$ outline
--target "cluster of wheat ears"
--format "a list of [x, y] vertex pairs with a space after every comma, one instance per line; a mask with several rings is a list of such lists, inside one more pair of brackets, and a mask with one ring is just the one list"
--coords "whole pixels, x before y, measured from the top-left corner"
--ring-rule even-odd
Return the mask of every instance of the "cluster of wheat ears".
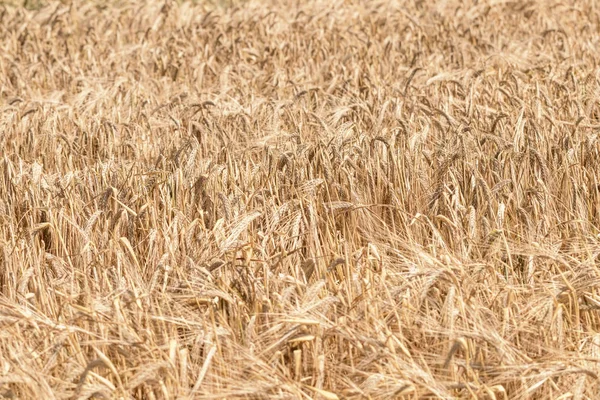
[[311, 1], [273, 0], [225, 3], [127, 0], [114, 3], [83, 1], [0, 7], [0, 397], [15, 399], [267, 399], [451, 399], [595, 399], [600, 394], [600, 139], [599, 11], [592, 0], [567, 3], [556, 1]]

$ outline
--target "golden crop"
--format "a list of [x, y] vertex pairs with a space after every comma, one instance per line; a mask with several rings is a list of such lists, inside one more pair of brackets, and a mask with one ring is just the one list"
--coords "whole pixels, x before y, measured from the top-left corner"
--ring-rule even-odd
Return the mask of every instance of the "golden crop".
[[600, 140], [600, 11], [594, 1], [449, 1], [277, 0], [230, 2], [125, 1], [105, 2], [75, 1], [0, 6], [0, 397], [19, 399], [318, 399], [451, 399], [594, 399], [599, 392], [600, 356]]

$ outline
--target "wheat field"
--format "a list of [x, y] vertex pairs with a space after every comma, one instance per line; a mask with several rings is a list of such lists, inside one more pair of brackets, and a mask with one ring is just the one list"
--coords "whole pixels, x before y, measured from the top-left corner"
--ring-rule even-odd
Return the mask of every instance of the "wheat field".
[[0, 399], [600, 399], [600, 34], [600, 11], [593, 1], [396, 1], [322, 0], [73, 2], [18, 2], [0, 4]]

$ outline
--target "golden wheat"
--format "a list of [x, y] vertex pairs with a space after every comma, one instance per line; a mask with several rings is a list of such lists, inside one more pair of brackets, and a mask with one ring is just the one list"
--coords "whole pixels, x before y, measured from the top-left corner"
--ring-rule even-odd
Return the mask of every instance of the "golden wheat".
[[370, 398], [594, 399], [599, 391], [600, 297], [600, 115], [597, 34], [600, 11], [593, 0], [563, 3], [552, 0], [522, 2], [460, 1], [433, 2], [288, 0], [75, 2], [4, 2], [0, 14], [0, 397], [19, 399], [99, 398], [154, 399]]

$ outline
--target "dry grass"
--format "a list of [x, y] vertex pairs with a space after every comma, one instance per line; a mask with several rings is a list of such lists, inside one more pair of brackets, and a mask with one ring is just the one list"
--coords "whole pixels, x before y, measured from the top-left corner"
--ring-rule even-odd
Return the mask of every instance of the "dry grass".
[[54, 3], [29, 9], [3, 5], [0, 14], [0, 395], [15, 399], [155, 399], [364, 398], [593, 399], [600, 392], [600, 268], [600, 140], [599, 12], [594, 1], [467, 2], [303, 1], [240, 2], [236, 8], [187, 2]]

